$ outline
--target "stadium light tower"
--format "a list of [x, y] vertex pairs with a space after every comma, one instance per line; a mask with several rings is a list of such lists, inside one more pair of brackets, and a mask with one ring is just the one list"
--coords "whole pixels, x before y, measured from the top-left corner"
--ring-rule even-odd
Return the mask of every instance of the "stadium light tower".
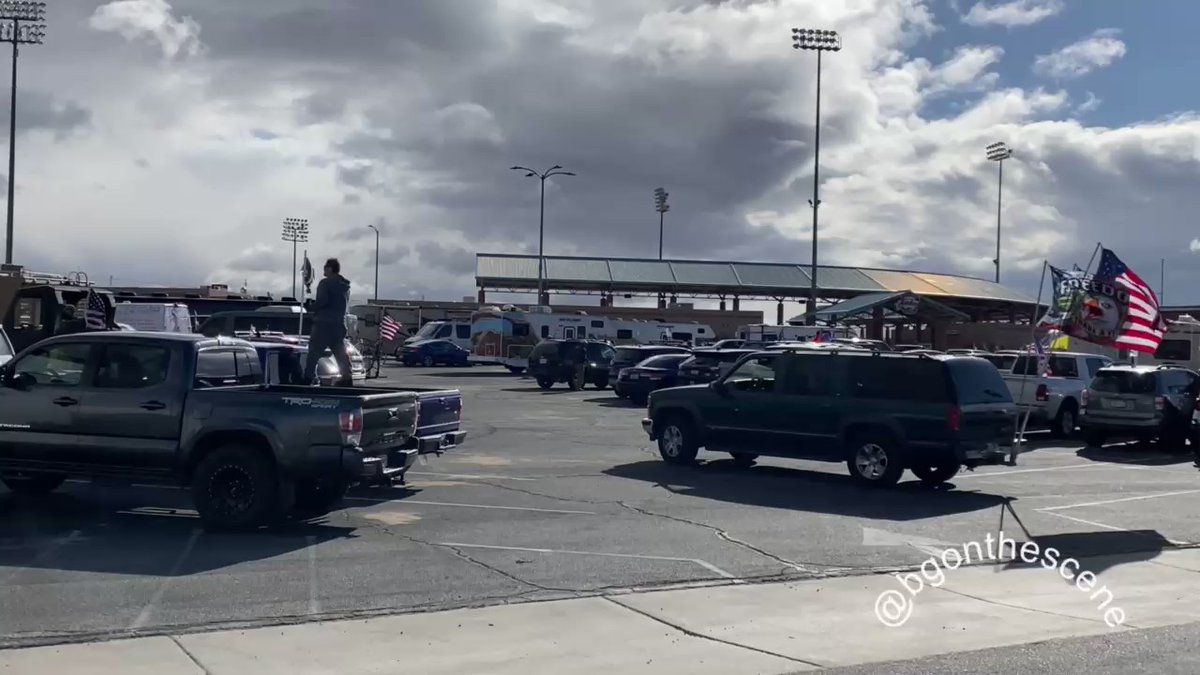
[[296, 298], [297, 248], [298, 242], [308, 242], [308, 223], [307, 219], [287, 218], [283, 220], [282, 233], [282, 240], [289, 241], [293, 244], [292, 287], [292, 297]]
[[998, 163], [998, 190], [996, 236], [996, 256], [994, 260], [995, 270], [995, 282], [1000, 283], [1001, 232], [1001, 219], [1003, 172], [1003, 162], [1013, 156], [1012, 151], [1005, 142], [995, 142], [985, 147], [987, 159]]
[[812, 209], [812, 248], [810, 272], [810, 295], [808, 300], [807, 315], [809, 325], [814, 325], [816, 321], [817, 287], [818, 235], [819, 185], [820, 119], [820, 104], [822, 57], [824, 51], [836, 52], [841, 50], [842, 44], [840, 35], [834, 30], [792, 28], [793, 48], [817, 52], [816, 103], [815, 124], [813, 196], [810, 202]]
[[16, 101], [17, 91], [17, 70], [18, 48], [20, 44], [42, 44], [45, 34], [45, 2], [15, 1], [0, 1], [0, 42], [10, 42], [12, 46], [12, 66], [10, 105], [10, 141], [8, 175], [5, 263], [13, 263], [14, 230]]
[[543, 303], [544, 283], [544, 210], [545, 182], [547, 178], [558, 175], [575, 176], [575, 173], [564, 170], [562, 166], [556, 165], [545, 171], [541, 172], [521, 166], [512, 166], [509, 170], [517, 170], [526, 172], [526, 177], [536, 178], [540, 180], [541, 188], [539, 226], [538, 271], [538, 290], [537, 303], [540, 307]]
[[375, 234], [375, 264], [374, 299], [378, 302], [379, 292], [379, 269], [380, 237], [380, 231], [376, 225], [372, 224], [368, 224], [367, 227], [373, 230]]
[[663, 258], [664, 220], [664, 215], [670, 208], [667, 202], [668, 193], [661, 187], [654, 189], [655, 207], [660, 216], [659, 258], [660, 262]]

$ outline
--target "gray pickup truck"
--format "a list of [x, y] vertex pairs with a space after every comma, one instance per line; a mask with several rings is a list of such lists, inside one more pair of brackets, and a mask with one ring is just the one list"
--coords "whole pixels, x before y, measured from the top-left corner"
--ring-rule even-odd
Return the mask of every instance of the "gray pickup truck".
[[270, 524], [293, 512], [327, 511], [354, 484], [390, 481], [410, 469], [420, 451], [417, 435], [420, 396], [415, 391], [263, 384], [263, 367], [255, 348], [243, 340], [186, 334], [119, 332], [95, 332], [52, 337], [31, 346], [0, 368], [0, 479], [15, 493], [44, 493], [56, 489], [67, 476], [102, 476], [144, 482], [182, 483], [190, 487], [195, 505], [206, 528], [245, 529]]

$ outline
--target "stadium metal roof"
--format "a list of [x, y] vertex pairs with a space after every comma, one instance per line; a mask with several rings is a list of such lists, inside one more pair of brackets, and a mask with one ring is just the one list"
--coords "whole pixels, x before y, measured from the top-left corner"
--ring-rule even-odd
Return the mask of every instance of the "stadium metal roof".
[[[547, 290], [574, 292], [665, 293], [753, 298], [806, 298], [811, 284], [807, 266], [791, 264], [614, 258], [546, 256], [543, 271]], [[817, 266], [818, 295], [823, 298], [850, 298], [869, 293], [913, 292], [922, 296], [981, 301], [991, 305], [1006, 304], [1035, 305], [1035, 298], [991, 281], [946, 274], [835, 266]], [[509, 291], [537, 290], [538, 256], [511, 254], [478, 253], [477, 257], [476, 280], [479, 289]]]
[[[838, 322], [871, 313], [877, 308], [883, 308], [883, 319], [888, 320], [911, 320], [912, 317], [896, 311], [896, 301], [910, 295], [918, 296], [913, 315], [923, 319], [957, 320], [964, 321], [969, 319], [968, 315], [922, 294], [905, 291], [866, 294], [816, 310], [813, 314], [818, 320]], [[802, 324], [809, 314], [805, 313], [787, 320], [789, 324]]]

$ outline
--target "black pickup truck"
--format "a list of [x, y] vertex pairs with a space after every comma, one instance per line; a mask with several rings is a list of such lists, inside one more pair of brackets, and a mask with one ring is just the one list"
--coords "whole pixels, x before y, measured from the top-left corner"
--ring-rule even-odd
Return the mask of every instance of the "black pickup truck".
[[255, 348], [243, 340], [168, 333], [96, 332], [53, 337], [32, 345], [0, 369], [0, 478], [15, 493], [45, 493], [57, 488], [67, 476], [102, 476], [146, 482], [182, 483], [188, 486], [206, 528], [245, 529], [271, 523], [294, 511], [322, 511], [337, 503], [351, 484], [390, 481], [410, 468], [419, 454], [417, 435], [420, 396], [415, 391], [263, 384], [263, 368]]

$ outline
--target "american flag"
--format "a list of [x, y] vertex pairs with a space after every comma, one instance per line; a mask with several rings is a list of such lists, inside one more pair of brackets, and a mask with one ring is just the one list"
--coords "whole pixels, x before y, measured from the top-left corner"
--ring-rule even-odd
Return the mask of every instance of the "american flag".
[[385, 314], [382, 318], [380, 324], [380, 336], [385, 340], [395, 340], [401, 330], [401, 325], [391, 317]]
[[1095, 277], [1097, 281], [1112, 283], [1127, 290], [1129, 294], [1129, 303], [1125, 317], [1113, 345], [1128, 350], [1153, 354], [1159, 346], [1167, 327], [1160, 313], [1157, 296], [1149, 286], [1120, 260], [1111, 250], [1103, 249], [1100, 264]]
[[106, 330], [108, 326], [107, 313], [107, 308], [101, 297], [89, 288], [85, 313], [85, 324], [88, 329], [93, 330]]

